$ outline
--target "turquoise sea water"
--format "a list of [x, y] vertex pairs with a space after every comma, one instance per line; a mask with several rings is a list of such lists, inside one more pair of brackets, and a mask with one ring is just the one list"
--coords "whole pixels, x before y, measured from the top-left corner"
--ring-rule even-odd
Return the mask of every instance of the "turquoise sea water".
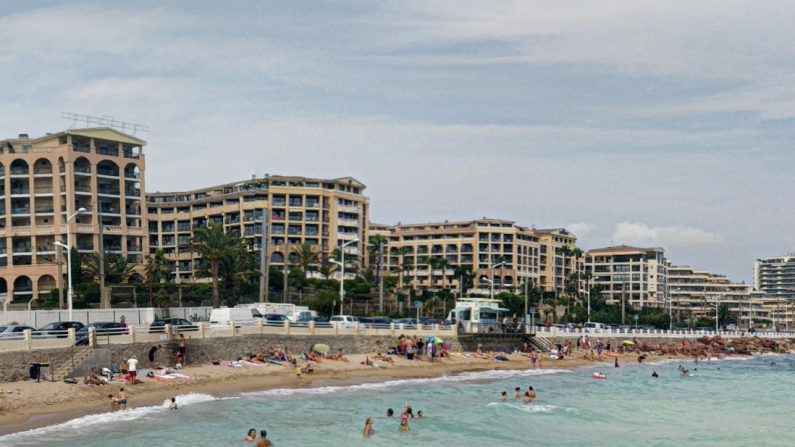
[[[704, 362], [670, 362], [614, 368], [610, 365], [563, 370], [481, 372], [436, 379], [407, 380], [305, 389], [283, 389], [244, 394], [238, 397], [221, 399], [195, 394], [177, 397], [183, 408], [173, 413], [162, 407], [146, 407], [120, 412], [88, 416], [54, 426], [0, 437], [0, 446], [128, 446], [132, 445], [205, 446], [251, 445], [241, 441], [248, 428], [266, 429], [275, 446], [341, 445], [354, 446], [420, 445], [425, 446], [486, 445], [647, 446], [795, 446], [795, 427], [792, 423], [791, 408], [795, 400], [795, 357], [787, 355]], [[384, 414], [389, 406], [399, 412], [407, 401], [416, 410], [423, 410], [427, 418], [410, 420], [411, 433], [399, 433], [399, 418], [387, 419]], [[538, 398], [529, 406], [519, 400], [499, 401], [499, 393], [530, 385], [538, 391]], [[374, 417], [376, 434], [364, 440], [360, 431], [367, 416]], [[696, 374], [686, 379], [678, 374], [677, 366], [681, 363]], [[607, 374], [607, 380], [594, 380], [590, 375], [599, 369]], [[652, 369], [660, 373], [658, 380], [651, 377]]]

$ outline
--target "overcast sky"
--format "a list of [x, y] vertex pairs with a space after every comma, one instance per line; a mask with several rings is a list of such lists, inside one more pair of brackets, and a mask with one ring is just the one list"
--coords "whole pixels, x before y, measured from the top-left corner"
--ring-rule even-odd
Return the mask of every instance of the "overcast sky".
[[190, 189], [267, 173], [325, 177], [355, 176], [368, 186], [372, 222], [388, 223], [497, 217], [536, 227], [566, 226], [579, 236], [583, 249], [615, 244], [662, 245], [673, 262], [708, 269], [750, 283], [754, 258], [795, 252], [792, 142], [795, 113], [795, 10], [789, 1], [664, 1], [434, 2], [430, 1], [294, 2], [89, 2], [77, 0], [63, 4], [30, 1], [0, 2], [0, 137], [60, 131], [72, 124], [59, 118], [62, 111], [102, 116], [149, 125], [146, 180], [148, 192]]

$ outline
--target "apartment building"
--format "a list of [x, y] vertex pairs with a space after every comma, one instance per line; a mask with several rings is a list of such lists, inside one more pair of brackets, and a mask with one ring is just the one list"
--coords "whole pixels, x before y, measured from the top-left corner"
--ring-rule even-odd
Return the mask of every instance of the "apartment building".
[[[495, 291], [521, 289], [526, 282], [530, 285], [538, 284], [539, 272], [539, 237], [530, 229], [519, 226], [512, 221], [485, 218], [471, 221], [442, 222], [419, 224], [400, 224], [393, 226], [370, 224], [370, 235], [381, 235], [387, 239], [384, 255], [384, 271], [399, 275], [401, 286], [417, 288], [459, 288], [460, 278], [455, 275], [455, 267], [465, 267], [474, 273], [474, 287], [483, 292], [489, 291], [493, 281]], [[445, 267], [433, 269], [428, 262], [431, 257], [442, 259], [447, 263]]]
[[795, 254], [790, 254], [786, 256], [758, 259], [754, 263], [754, 272], [753, 277], [755, 290], [763, 291], [773, 296], [795, 301]]
[[290, 262], [290, 255], [295, 247], [304, 243], [316, 246], [321, 259], [330, 257], [335, 248], [358, 238], [358, 242], [346, 245], [346, 258], [362, 261], [362, 253], [366, 246], [369, 199], [362, 194], [366, 186], [353, 178], [319, 179], [300, 177], [267, 175], [263, 177], [190, 191], [147, 194], [148, 245], [151, 250], [163, 250], [170, 262], [173, 280], [178, 282], [195, 281], [201, 260], [198, 255], [186, 249], [196, 228], [214, 224], [223, 225], [225, 230], [240, 234], [251, 249], [258, 251], [262, 239], [263, 213], [269, 213], [268, 228], [270, 265], [280, 269]]
[[730, 311], [739, 314], [742, 303], [748, 303], [751, 298], [750, 288], [747, 284], [734, 282], [725, 276], [712, 273], [707, 270], [697, 270], [689, 266], [668, 264], [667, 272], [668, 296], [671, 300], [674, 309], [690, 311], [694, 316], [713, 316], [715, 305], [725, 304], [729, 305]]
[[[71, 234], [72, 244], [83, 254], [97, 252], [102, 245], [105, 251], [123, 255], [132, 263], [140, 263], [148, 253], [146, 228], [143, 224], [144, 178], [145, 162], [143, 149], [147, 142], [110, 128], [68, 129], [33, 139], [24, 133], [15, 138], [0, 140], [0, 294], [6, 294], [18, 303], [41, 298], [60, 283], [56, 261], [56, 241], [68, 243], [67, 232]], [[100, 241], [100, 224], [104, 232]], [[86, 212], [75, 214], [82, 207]]]
[[625, 300], [626, 304], [636, 308], [644, 306], [664, 306], [667, 280], [666, 275], [666, 264], [663, 247], [642, 248], [623, 245], [590, 250], [585, 255], [585, 271], [591, 274], [591, 285], [602, 287], [602, 295], [609, 304], [617, 304]]
[[[565, 294], [566, 280], [570, 275], [583, 272], [583, 260], [581, 256], [568, 255], [561, 251], [564, 247], [570, 251], [576, 250], [576, 236], [561, 227], [552, 229], [534, 229], [533, 232], [537, 235], [539, 242], [539, 286], [547, 293], [552, 293], [558, 296]], [[581, 294], [585, 292], [585, 280], [581, 279], [578, 288]]]

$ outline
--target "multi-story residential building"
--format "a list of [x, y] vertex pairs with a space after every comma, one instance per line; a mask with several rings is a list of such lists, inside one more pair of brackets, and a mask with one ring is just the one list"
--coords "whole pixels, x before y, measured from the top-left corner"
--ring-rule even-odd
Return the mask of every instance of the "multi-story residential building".
[[659, 247], [643, 248], [620, 245], [616, 246], [590, 250], [585, 255], [585, 270], [591, 274], [590, 283], [595, 286], [601, 286], [603, 296], [608, 303], [612, 304], [621, 303], [624, 299], [626, 304], [636, 308], [644, 306], [663, 306], [666, 292], [666, 264], [664, 254], [664, 249]]
[[[370, 224], [370, 235], [378, 234], [387, 238], [387, 247], [384, 253], [384, 271], [399, 273], [402, 285], [417, 288], [459, 288], [460, 278], [455, 275], [455, 267], [466, 267], [475, 275], [474, 287], [487, 291], [491, 289], [491, 280], [495, 291], [521, 288], [526, 284], [537, 285], [539, 276], [539, 239], [533, 230], [516, 225], [513, 221], [484, 218], [480, 220], [418, 224], [400, 224], [393, 226]], [[444, 260], [447, 265], [433, 270], [428, 262], [432, 256]]]
[[755, 290], [763, 291], [772, 296], [795, 300], [795, 253], [785, 256], [761, 259], [757, 259], [754, 263], [754, 273], [753, 277]]
[[[571, 251], [576, 250], [576, 236], [561, 227], [553, 229], [536, 229], [532, 230], [538, 237], [540, 247], [539, 262], [539, 280], [538, 284], [544, 292], [554, 294], [558, 296], [564, 294], [566, 286], [566, 279], [578, 272], [583, 272], [582, 256], [567, 255], [560, 250], [565, 247]], [[582, 278], [578, 287], [581, 294], [584, 290], [584, 280]]]
[[[39, 298], [60, 284], [54, 242], [68, 243], [67, 232], [71, 233], [73, 244], [81, 254], [96, 252], [103, 246], [105, 251], [123, 255], [132, 263], [140, 263], [148, 252], [142, 209], [145, 165], [143, 151], [144, 141], [109, 128], [72, 129], [35, 138], [25, 135], [0, 141], [0, 293], [9, 293], [15, 303]], [[88, 210], [67, 223], [68, 218], [82, 208]], [[104, 235], [100, 242], [100, 224]]]
[[200, 257], [186, 249], [196, 228], [213, 224], [223, 225], [226, 230], [241, 234], [252, 250], [258, 250], [262, 238], [263, 212], [269, 213], [269, 245], [270, 265], [281, 270], [295, 247], [304, 243], [316, 246], [321, 259], [329, 258], [335, 248], [355, 239], [360, 241], [346, 245], [346, 257], [360, 259], [366, 244], [369, 200], [362, 194], [366, 186], [352, 178], [324, 179], [268, 175], [264, 177], [189, 191], [164, 193], [147, 193], [149, 244], [150, 250], [162, 249], [169, 260], [174, 280], [180, 282], [196, 280]]
[[735, 283], [723, 275], [714, 274], [706, 270], [696, 270], [689, 266], [675, 265], [668, 264], [667, 269], [668, 296], [674, 309], [678, 311], [684, 310], [689, 311], [696, 317], [701, 316], [713, 317], [715, 305], [727, 304], [731, 312], [738, 314], [742, 303], [748, 303], [751, 297], [748, 285], [744, 283]]

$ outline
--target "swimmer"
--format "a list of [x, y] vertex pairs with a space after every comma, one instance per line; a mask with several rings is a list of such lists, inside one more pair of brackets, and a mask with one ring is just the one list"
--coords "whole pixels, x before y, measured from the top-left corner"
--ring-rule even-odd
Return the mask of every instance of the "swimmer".
[[392, 408], [388, 408], [386, 415], [388, 417], [392, 417], [394, 416], [394, 412]]
[[255, 447], [270, 447], [271, 443], [270, 442], [267, 438], [267, 431], [265, 430], [261, 430], [260, 433], [260, 438], [257, 439], [255, 443]]
[[409, 432], [410, 430], [409, 426], [408, 425], [408, 420], [404, 418], [402, 418], [400, 424], [400, 431], [403, 432]]
[[655, 371], [657, 370], [653, 371], [652, 375], [650, 375], [654, 378], [658, 378], [659, 377], [657, 372]]
[[531, 396], [529, 391], [526, 391], [523, 397], [523, 402], [526, 404], [532, 402], [533, 398]]
[[171, 410], [176, 410], [178, 409], [178, 405], [176, 402], [176, 398], [172, 396], [171, 401], [169, 408]]
[[514, 391], [513, 397], [516, 398], [522, 397], [521, 396], [520, 388], [516, 387]]
[[368, 417], [365, 422], [363, 430], [363, 437], [367, 437], [374, 433], [373, 427], [372, 429], [373, 423], [372, 418]]
[[526, 394], [527, 395], [528, 395], [532, 398], [530, 399], [535, 399], [536, 397], [536, 393], [533, 387], [531, 386], [529, 386], [527, 391]]
[[416, 417], [419, 418], [423, 418], [424, 416], [424, 415], [422, 410], [418, 410], [417, 415]]
[[253, 428], [251, 428], [248, 432], [246, 436], [244, 437], [244, 441], [251, 442], [257, 441], [256, 440], [256, 430]]
[[506, 391], [502, 391], [501, 394], [500, 399], [503, 401], [507, 400], [507, 393]]

